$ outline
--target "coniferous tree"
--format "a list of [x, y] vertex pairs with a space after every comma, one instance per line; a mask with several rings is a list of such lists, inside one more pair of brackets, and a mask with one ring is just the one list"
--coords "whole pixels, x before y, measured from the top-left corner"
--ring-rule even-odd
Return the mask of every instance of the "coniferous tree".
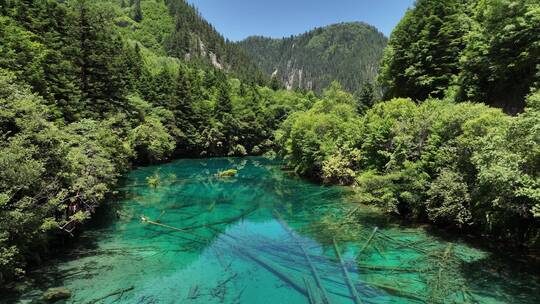
[[232, 104], [229, 87], [228, 82], [227, 84], [225, 79], [224, 81], [220, 81], [218, 85], [217, 92], [217, 96], [215, 108], [215, 115], [218, 120], [223, 122], [226, 117], [232, 112]]
[[135, 0], [134, 5], [134, 7], [133, 20], [137, 22], [141, 22], [143, 18], [142, 10], [141, 5], [141, 0]]
[[79, 51], [76, 62], [80, 71], [80, 87], [85, 103], [84, 107], [87, 114], [91, 113], [102, 115], [120, 108], [127, 89], [126, 85], [129, 80], [129, 75], [124, 71], [127, 70], [123, 43], [120, 37], [112, 31], [112, 16], [108, 15], [103, 11], [97, 11], [101, 8], [95, 6], [84, 0], [79, 0], [78, 5], [78, 21]]
[[195, 119], [194, 114], [192, 109], [193, 99], [192, 85], [188, 75], [188, 71], [182, 66], [178, 71], [176, 78], [175, 85], [175, 89], [173, 107], [173, 112], [178, 120], [182, 122], [179, 125], [185, 126], [193, 124]]
[[[375, 28], [363, 23], [343, 23], [316, 29], [300, 35], [282, 39], [276, 39], [261, 37], [251, 37], [237, 44], [255, 59], [259, 67], [268, 75], [273, 75], [282, 83], [288, 83], [293, 89], [312, 90], [321, 93], [333, 80], [337, 80], [351, 93], [358, 92], [365, 81], [373, 81], [378, 73], [376, 68], [382, 57], [387, 38]], [[276, 85], [270, 78], [264, 84], [272, 87]], [[258, 79], [253, 75], [250, 79]]]
[[278, 76], [273, 76], [271, 79], [270, 83], [270, 87], [274, 90], [279, 90], [282, 86], [280, 82], [277, 77]]
[[174, 95], [173, 93], [170, 109], [174, 115], [176, 125], [180, 127], [181, 133], [177, 141], [178, 142], [177, 147], [179, 153], [190, 153], [190, 151], [194, 150], [194, 143], [196, 140], [198, 127], [205, 124], [204, 119], [193, 110], [194, 100], [194, 94], [192, 88], [192, 82], [190, 78], [189, 71], [186, 67], [180, 67], [176, 76], [174, 84]]
[[175, 78], [171, 71], [165, 68], [162, 68], [157, 75], [150, 75], [146, 76], [152, 80], [147, 83], [152, 84], [149, 86], [145, 86], [143, 97], [154, 105], [161, 106], [166, 108], [170, 108], [170, 103], [174, 98], [174, 88], [173, 84], [175, 83]]
[[358, 97], [357, 111], [360, 115], [364, 113], [374, 105], [375, 99], [375, 95], [373, 86], [371, 82], [365, 82], [360, 92], [359, 99]]
[[[80, 93], [78, 89], [78, 74], [74, 63], [77, 37], [73, 33], [73, 26], [74, 20], [65, 5], [54, 1], [26, 1], [21, 1], [6, 3], [9, 7], [9, 16], [14, 19], [2, 19], [1, 24], [3, 35], [0, 33], [0, 42], [6, 51], [11, 48], [19, 51], [1, 54], [0, 67], [18, 70], [19, 78], [32, 86], [33, 90], [41, 95], [51, 107], [52, 112], [55, 117], [72, 121], [77, 111]], [[15, 34], [16, 39], [11, 39], [11, 34]], [[21, 26], [14, 26], [15, 20]], [[23, 65], [19, 62], [27, 63]]]
[[540, 26], [540, 3], [536, 0], [508, 1], [499, 1], [491, 0], [476, 3], [474, 7], [475, 13], [473, 30], [467, 35], [468, 43], [461, 57], [462, 71], [460, 78], [460, 91], [457, 98], [461, 101], [468, 101], [483, 102], [500, 107], [511, 113], [520, 112], [525, 106], [524, 100], [533, 88], [540, 88]]
[[0, 2], [0, 15], [7, 15], [8, 13], [8, 7], [9, 3], [7, 1], [4, 1]]
[[129, 46], [125, 48], [125, 52], [126, 62], [130, 77], [129, 81], [130, 85], [130, 89], [135, 89], [133, 90], [139, 91], [139, 89], [142, 84], [145, 71], [144, 61], [139, 44], [140, 43], [136, 43], [134, 47], [129, 47]]
[[400, 97], [409, 97], [419, 101], [430, 97], [442, 97], [445, 91], [460, 71], [459, 57], [466, 44], [465, 38], [470, 26], [468, 6], [464, 5], [465, 0], [418, 0], [413, 9], [409, 10], [392, 33], [385, 53], [379, 79], [383, 87], [385, 98]]
[[[274, 91], [256, 85], [269, 82], [249, 68], [237, 68], [250, 62], [231, 42], [223, 39], [183, 1], [168, 0], [165, 2], [178, 10], [178, 28], [165, 35], [188, 37], [170, 48], [181, 60], [164, 56], [166, 48], [150, 47], [147, 40], [163, 42], [164, 34], [146, 30], [162, 21], [170, 29], [175, 26], [160, 19], [160, 22], [141, 22], [134, 31], [113, 25], [117, 17], [133, 17], [133, 9], [115, 10], [114, 14], [90, 0], [0, 1], [0, 285], [24, 272], [25, 264], [39, 259], [39, 249], [47, 249], [47, 239], [64, 231], [70, 232], [89, 216], [116, 184], [117, 178], [133, 164], [166, 160], [175, 151], [175, 157], [261, 154], [278, 145], [299, 173], [314, 174], [326, 182], [365, 184], [364, 181], [376, 181], [375, 193], [363, 196], [394, 213], [397, 210], [424, 217], [438, 224], [471, 225], [484, 233], [523, 241], [537, 242], [540, 206], [538, 197], [540, 94], [530, 94], [525, 113], [512, 117], [481, 104], [454, 104], [446, 100], [429, 100], [418, 105], [408, 99], [398, 99], [376, 105], [368, 111], [380, 89], [366, 82], [355, 99], [336, 82], [320, 98], [300, 87], [292, 91]], [[475, 0], [473, 26], [465, 39], [468, 46], [461, 52], [458, 95], [475, 100], [508, 100], [513, 105], [529, 88], [536, 89], [539, 81], [540, 6], [536, 0], [523, 1]], [[429, 55], [405, 68], [405, 76], [415, 80], [414, 94], [419, 87], [433, 94], [439, 94], [442, 84], [456, 78], [453, 62], [448, 61], [453, 49], [463, 41], [447, 39], [462, 30], [458, 21], [467, 14], [457, 14], [457, 19], [445, 19], [446, 11], [418, 15], [410, 25], [422, 31], [410, 31], [411, 48]], [[223, 69], [209, 68], [207, 59], [192, 52], [200, 50], [194, 44], [200, 40], [207, 51], [215, 51]], [[362, 85], [355, 76], [336, 73], [347, 87]], [[251, 76], [247, 83], [229, 77], [223, 71]], [[333, 50], [308, 34], [305, 43]], [[148, 2], [166, 11], [163, 0]], [[316, 66], [313, 73], [325, 74], [325, 67]], [[329, 56], [329, 64], [338, 65], [339, 59]], [[186, 54], [194, 54], [193, 60], [182, 62]], [[347, 58], [343, 62], [350, 66], [355, 59]], [[293, 39], [283, 44], [285, 53]], [[315, 36], [326, 32], [322, 29], [314, 31]], [[146, 21], [157, 17], [145, 14]]]

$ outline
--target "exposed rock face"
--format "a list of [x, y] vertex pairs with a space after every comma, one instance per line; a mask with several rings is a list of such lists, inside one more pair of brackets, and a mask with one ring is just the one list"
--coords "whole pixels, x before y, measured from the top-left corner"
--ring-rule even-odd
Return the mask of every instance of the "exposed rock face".
[[219, 62], [217, 57], [216, 54], [212, 53], [210, 53], [210, 57], [212, 65], [215, 67], [219, 69], [223, 69], [223, 65]]

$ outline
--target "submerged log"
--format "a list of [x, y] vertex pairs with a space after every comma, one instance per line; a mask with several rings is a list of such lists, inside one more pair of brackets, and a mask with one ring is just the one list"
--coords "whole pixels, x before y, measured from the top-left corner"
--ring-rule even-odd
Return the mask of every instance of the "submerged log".
[[304, 281], [305, 285], [306, 285], [306, 289], [308, 294], [308, 299], [310, 304], [317, 304], [316, 298], [315, 296], [312, 288], [308, 278], [305, 276], [303, 277]]
[[362, 302], [348, 272], [347, 267], [344, 262], [335, 239], [333, 239], [333, 248], [341, 266], [342, 272], [350, 292], [356, 304], [362, 304]]
[[324, 303], [329, 304], [331, 303], [327, 292], [322, 283], [319, 275], [317, 270], [314, 265], [308, 253], [305, 248], [302, 244], [296, 237], [292, 230], [283, 219], [276, 209], [274, 215], [276, 219], [284, 229], [295, 241], [302, 252], [311, 270], [312, 274], [315, 279], [317, 285], [320, 290], [322, 299]]
[[134, 286], [130, 286], [130, 287], [122, 289], [117, 290], [110, 293], [99, 298], [87, 302], [87, 304], [94, 304], [99, 302], [103, 300], [116, 295], [120, 295], [121, 296], [126, 292], [130, 291], [134, 289]]
[[156, 221], [153, 221], [149, 218], [143, 215], [140, 218], [141, 222], [169, 229], [174, 231], [186, 233], [199, 237], [189, 231], [200, 228], [210, 228], [214, 226], [231, 223], [243, 218], [254, 212], [258, 209], [258, 206], [254, 206], [256, 207], [246, 210], [239, 215], [232, 218], [206, 224], [202, 224], [185, 227], [180, 228], [160, 223]]
[[216, 202], [213, 202], [208, 208], [208, 212], [212, 212], [215, 208], [216, 204]]
[[364, 282], [362, 283], [376, 288], [381, 289], [395, 296], [404, 297], [421, 302], [421, 303], [425, 303], [429, 302], [426, 298], [420, 295], [410, 292], [399, 289], [396, 288], [388, 285], [383, 284], [379, 284], [371, 282]]
[[[153, 221], [152, 221], [147, 217], [143, 215], [142, 217], [141, 215], [141, 222], [169, 229], [176, 232], [182, 232], [197, 238], [201, 238], [200, 236], [189, 231], [187, 231], [183, 229], [174, 227]], [[188, 238], [184, 236], [177, 236], [180, 238], [187, 241], [201, 245], [205, 245], [208, 243], [204, 239], [202, 240]]]
[[188, 293], [188, 299], [192, 299], [191, 300], [198, 298], [198, 297], [200, 294], [199, 290], [199, 286], [195, 284], [193, 285], [192, 285]]
[[263, 259], [255, 255], [254, 255], [247, 251], [242, 251], [241, 249], [241, 254], [247, 257], [261, 266], [279, 278], [283, 281], [287, 283], [303, 295], [308, 296], [307, 291], [301, 285], [296, 282], [283, 272], [271, 262], [263, 260]]
[[[252, 248], [259, 253], [257, 256], [261, 256], [261, 254], [268, 254], [279, 259], [283, 260], [283, 263], [269, 263], [269, 265], [274, 267], [280, 272], [290, 278], [295, 282], [291, 275], [286, 275], [283, 271], [279, 271], [279, 267], [299, 272], [299, 275], [305, 276], [304, 275], [305, 268], [309, 266], [306, 261], [301, 261], [297, 260], [290, 256], [287, 256], [287, 253], [291, 253], [288, 249], [284, 249], [278, 246], [271, 246], [266, 249], [271, 249], [272, 251], [265, 250], [265, 246], [259, 247], [252, 247], [248, 248], [244, 244], [252, 243], [250, 240], [232, 235], [226, 232], [221, 232], [213, 228], [212, 229], [217, 233], [227, 237], [236, 243], [244, 245], [231, 245], [230, 242], [223, 240], [229, 247], [235, 247], [236, 251], [241, 250], [249, 250]], [[355, 300], [348, 294], [344, 294], [337, 291], [328, 290], [328, 293], [348, 299]], [[336, 281], [328, 277], [321, 277], [321, 280], [325, 280], [346, 287], [345, 283]], [[314, 256], [317, 260], [335, 268], [335, 265], [330, 263], [322, 257]], [[320, 298], [316, 292], [312, 290], [312, 295], [315, 299]], [[299, 257], [301, 257], [305, 260], [302, 254], [298, 252], [293, 254]], [[305, 286], [306, 292], [309, 301], [309, 292]], [[238, 254], [245, 257], [240, 251]], [[350, 271], [355, 271], [352, 267]], [[297, 285], [302, 286], [302, 283]]]
[[[228, 241], [224, 239], [221, 239], [241, 255], [246, 257], [266, 269], [271, 273], [289, 285], [300, 293], [307, 297], [308, 295], [307, 290], [294, 280], [282, 271], [280, 270], [278, 266], [269, 261], [266, 261], [258, 256], [251, 253], [247, 250]], [[223, 234], [234, 240], [237, 238], [227, 234]]]
[[229, 224], [244, 218], [254, 212], [260, 207], [256, 206], [254, 208], [248, 209], [244, 211], [239, 215], [234, 217], [223, 220], [210, 223], [204, 224], [195, 225], [181, 228], [175, 228], [180, 230], [181, 231], [191, 230], [201, 228], [207, 228], [219, 225], [225, 224]]
[[372, 232], [368, 239], [364, 245], [360, 250], [358, 254], [359, 255], [367, 248], [373, 239], [378, 230], [378, 227], [375, 227]]
[[426, 254], [428, 253], [428, 250], [421, 248], [417, 246], [413, 243], [408, 243], [404, 241], [398, 240], [384, 233], [380, 232], [379, 231], [379, 235], [380, 235], [386, 239], [388, 241], [393, 243], [398, 246], [403, 247], [409, 248], [417, 251], [421, 253]]
[[140, 219], [141, 219], [141, 222], [166, 228], [177, 231], [184, 232], [184, 229], [177, 228], [154, 221], [151, 220], [147, 217], [143, 215]]

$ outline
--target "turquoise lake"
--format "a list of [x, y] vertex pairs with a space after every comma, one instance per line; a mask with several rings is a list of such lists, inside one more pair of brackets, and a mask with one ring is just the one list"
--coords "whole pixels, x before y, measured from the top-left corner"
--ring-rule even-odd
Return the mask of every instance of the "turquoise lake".
[[[20, 295], [4, 296], [2, 303], [37, 303], [46, 289], [52, 287], [67, 287], [73, 294], [65, 303], [376, 303], [539, 303], [540, 275], [524, 258], [504, 252], [490, 252], [461, 240], [430, 231], [428, 227], [404, 225], [372, 208], [355, 204], [354, 189], [346, 187], [326, 187], [297, 178], [282, 170], [282, 162], [262, 158], [217, 158], [213, 159], [180, 160], [167, 164], [136, 169], [126, 176], [117, 191], [117, 198], [107, 203], [74, 248], [32, 272], [29, 287]], [[221, 178], [216, 175], [220, 170], [238, 169], [238, 176]], [[146, 178], [158, 175], [158, 187], [150, 187]]]

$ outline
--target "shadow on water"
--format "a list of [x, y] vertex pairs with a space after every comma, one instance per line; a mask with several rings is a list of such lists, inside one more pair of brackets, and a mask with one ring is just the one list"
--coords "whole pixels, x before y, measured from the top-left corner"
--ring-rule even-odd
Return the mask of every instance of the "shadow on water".
[[[406, 225], [369, 207], [352, 204], [352, 189], [345, 187], [327, 187], [289, 176], [281, 170], [281, 162], [258, 158], [219, 158], [202, 160], [182, 160], [164, 165], [140, 168], [127, 175], [119, 187], [117, 196], [101, 208], [74, 246], [46, 265], [35, 270], [20, 295], [2, 298], [1, 303], [10, 303], [19, 301], [38, 302], [43, 291], [50, 287], [65, 286], [74, 294], [66, 303], [182, 303], [321, 303], [325, 298], [332, 303], [354, 303], [355, 293], [366, 303], [535, 303], [540, 290], [538, 270], [532, 270], [521, 257], [487, 251], [456, 238], [418, 226]], [[232, 168], [240, 170], [236, 177], [218, 178], [215, 173]], [[157, 188], [150, 187], [146, 179], [150, 176], [160, 176]], [[149, 220], [141, 223], [141, 215]]]

